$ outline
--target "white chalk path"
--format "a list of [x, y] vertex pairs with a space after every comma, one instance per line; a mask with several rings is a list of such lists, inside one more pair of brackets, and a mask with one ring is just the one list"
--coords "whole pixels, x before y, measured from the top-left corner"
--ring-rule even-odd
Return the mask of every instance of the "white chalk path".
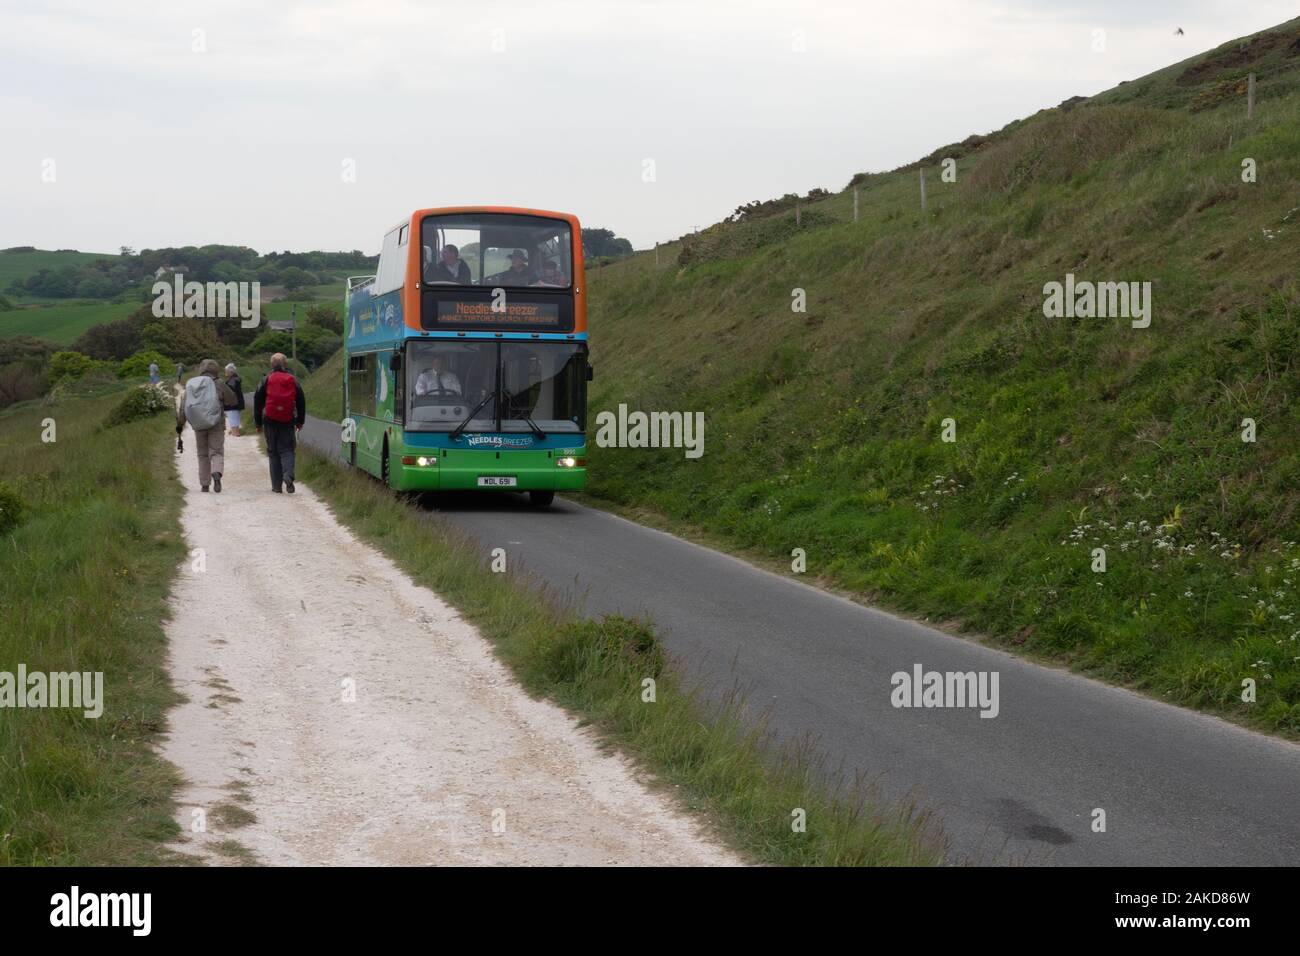
[[[414, 585], [393, 563], [344, 529], [306, 485], [296, 495], [271, 494], [266, 460], [252, 434], [227, 439], [223, 493], [199, 493], [191, 441], [178, 465], [186, 493], [182, 527], [190, 549], [203, 549], [204, 571], [186, 565], [175, 588], [169, 633], [171, 677], [187, 701], [172, 712], [163, 754], [186, 778], [177, 815], [185, 835], [176, 848], [211, 863], [246, 862], [224, 842], [235, 841], [264, 864], [702, 865], [740, 863], [623, 758], [603, 752], [592, 735], [556, 706], [530, 699], [492, 654], [485, 639], [432, 591]], [[222, 806], [250, 810], [256, 821], [234, 826]], [[354, 682], [355, 702], [344, 702], [344, 681]], [[204, 831], [193, 831], [196, 808], [206, 816]]]

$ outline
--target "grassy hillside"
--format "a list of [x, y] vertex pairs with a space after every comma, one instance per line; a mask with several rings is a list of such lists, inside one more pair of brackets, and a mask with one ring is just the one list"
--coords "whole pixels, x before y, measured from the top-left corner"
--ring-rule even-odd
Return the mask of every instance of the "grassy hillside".
[[[124, 318], [140, 307], [140, 302], [118, 303], [78, 301], [74, 303], [22, 307], [10, 312], [0, 312], [0, 337], [24, 334], [33, 335], [58, 343], [69, 343], [92, 325]], [[341, 300], [337, 303], [322, 299], [306, 302], [275, 301], [262, 303], [262, 322], [289, 320], [296, 305], [297, 321], [304, 323], [307, 308], [323, 304], [336, 305], [341, 314]]]
[[10, 252], [0, 251], [0, 289], [4, 289], [15, 279], [25, 279], [43, 269], [55, 271], [68, 266], [82, 266], [100, 259], [117, 259], [117, 253], [94, 253], [69, 250], [60, 251], [34, 250], [32, 251]]
[[[152, 751], [175, 699], [164, 671], [166, 590], [186, 551], [177, 529], [182, 489], [173, 478], [174, 436], [165, 414], [103, 431], [102, 422], [128, 391], [123, 385], [86, 382], [58, 403], [17, 406], [0, 413], [0, 483], [19, 492], [27, 507], [22, 521], [0, 539], [0, 670], [103, 672], [104, 712], [98, 719], [87, 719], [81, 710], [0, 708], [0, 865], [118, 865], [158, 863], [166, 858], [160, 844], [177, 833], [171, 814], [174, 772]], [[54, 442], [41, 441], [48, 418], [55, 422]]]
[[331, 421], [340, 422], [343, 416], [342, 407], [342, 377], [344, 365], [344, 351], [341, 349], [302, 382], [309, 414]]
[[[645, 507], [788, 566], [793, 548], [806, 549], [809, 574], [883, 602], [989, 634], [1002, 644], [1283, 732], [1300, 731], [1300, 417], [1295, 403], [1300, 378], [1300, 20], [1252, 40], [1234, 43], [1086, 101], [1046, 111], [994, 134], [940, 149], [925, 161], [929, 208], [921, 213], [916, 168], [860, 177], [861, 220], [853, 223], [850, 191], [803, 205], [800, 227], [790, 207], [721, 224], [662, 249], [589, 275], [594, 363], [591, 415], [624, 402], [645, 410], [703, 411], [707, 418], [705, 456], [687, 461], [680, 450], [594, 449], [592, 493], [616, 504]], [[1082, 280], [1152, 282], [1154, 309], [1150, 328], [1133, 328], [1127, 318], [1044, 318], [1044, 285], [1070, 273]], [[1246, 119], [1244, 75], [1259, 73], [1257, 117]], [[956, 183], [940, 180], [943, 157], [958, 158]], [[1257, 681], [1257, 703], [1241, 702], [1244, 679]], [[1258, 182], [1242, 182], [1244, 159], [1255, 160]], [[1256, 420], [1257, 441], [1241, 441], [1245, 418]], [[1105, 548], [1105, 572], [1093, 572], [1093, 548]], [[792, 312], [792, 294], [806, 292], [807, 312]], [[945, 419], [955, 422], [955, 442], [941, 440]]]
[[[70, 344], [92, 326], [124, 318], [140, 306], [136, 303], [80, 302], [76, 303], [21, 307], [12, 311], [0, 312], [0, 338], [29, 335], [60, 344]], [[7, 257], [0, 255], [0, 261]]]

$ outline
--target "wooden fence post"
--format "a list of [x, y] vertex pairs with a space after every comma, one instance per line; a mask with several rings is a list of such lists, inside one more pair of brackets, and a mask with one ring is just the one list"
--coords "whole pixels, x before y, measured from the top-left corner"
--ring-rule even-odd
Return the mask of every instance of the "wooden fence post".
[[1248, 76], [1248, 119], [1253, 119], [1255, 100], [1256, 76], [1254, 72], [1250, 72]]
[[859, 194], [858, 189], [856, 186], [853, 191], [853, 222], [859, 222]]
[[921, 209], [924, 214], [926, 208], [926, 187], [925, 182], [924, 169], [920, 168], [920, 191]]

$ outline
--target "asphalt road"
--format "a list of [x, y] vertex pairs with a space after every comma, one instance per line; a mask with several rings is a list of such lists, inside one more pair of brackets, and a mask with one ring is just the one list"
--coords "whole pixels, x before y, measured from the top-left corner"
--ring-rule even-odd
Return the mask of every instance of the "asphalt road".
[[[708, 688], [741, 686], [752, 706], [770, 708], [773, 728], [785, 738], [813, 735], [832, 763], [873, 780], [888, 797], [910, 796], [937, 811], [949, 836], [953, 861], [1086, 865], [1294, 865], [1300, 862], [1300, 747], [1129, 692], [1033, 663], [846, 600], [665, 533], [559, 498], [549, 510], [532, 510], [521, 495], [453, 497], [438, 513], [489, 548], [501, 547], [559, 593], [572, 596], [588, 614], [614, 612], [647, 618], [689, 676]], [[919, 664], [927, 671], [998, 673], [998, 716], [984, 719], [974, 708], [895, 708], [891, 675]], [[301, 435], [326, 454], [338, 455], [338, 425], [312, 419]], [[1105, 812], [1105, 832], [1093, 832], [1097, 809]]]

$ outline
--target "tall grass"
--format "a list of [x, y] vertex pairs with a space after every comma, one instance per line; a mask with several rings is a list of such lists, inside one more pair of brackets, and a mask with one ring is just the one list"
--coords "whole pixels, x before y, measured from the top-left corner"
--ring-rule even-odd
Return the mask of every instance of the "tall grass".
[[[181, 492], [173, 477], [173, 435], [164, 415], [101, 432], [100, 424], [124, 392], [116, 385], [94, 394], [74, 396], [51, 406], [29, 404], [0, 413], [0, 480], [18, 489], [27, 506], [22, 523], [0, 539], [0, 670], [15, 672], [21, 662], [30, 671], [96, 671], [104, 673], [105, 712], [97, 719], [87, 719], [81, 710], [0, 708], [0, 865], [115, 865], [159, 863], [169, 858], [160, 847], [177, 832], [171, 813], [175, 774], [151, 749], [164, 729], [166, 709], [176, 702], [164, 671], [166, 593], [185, 550], [178, 528]], [[42, 442], [45, 419], [54, 419], [56, 442]]]
[[339, 422], [343, 415], [342, 382], [343, 371], [345, 364], [345, 352], [341, 347], [335, 354], [302, 381], [309, 414], [327, 421]]

